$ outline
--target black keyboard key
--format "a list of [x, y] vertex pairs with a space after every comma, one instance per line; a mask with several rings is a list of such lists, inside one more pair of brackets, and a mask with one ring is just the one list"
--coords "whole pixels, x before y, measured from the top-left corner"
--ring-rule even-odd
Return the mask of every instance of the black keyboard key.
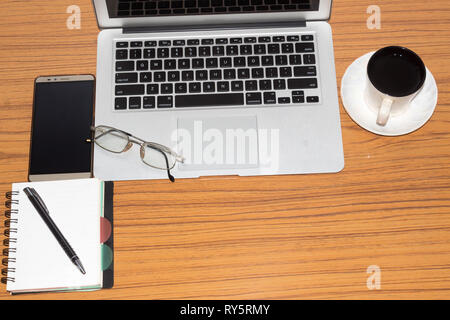
[[178, 71], [172, 71], [168, 72], [167, 80], [172, 82], [179, 81], [180, 81], [180, 72]]
[[142, 41], [131, 41], [130, 43], [130, 47], [142, 47], [143, 45]]
[[288, 64], [288, 60], [286, 55], [278, 55], [275, 57], [275, 61], [277, 66], [282, 65], [286, 65]]
[[162, 70], [162, 60], [151, 60], [150, 63], [150, 69], [153, 70]]
[[145, 92], [145, 86], [143, 85], [116, 85], [115, 90], [115, 94], [119, 96], [126, 95], [143, 95]]
[[259, 37], [258, 40], [259, 43], [266, 43], [271, 42], [271, 38], [267, 36], [263, 36], [265, 37]]
[[244, 105], [244, 98], [242, 93], [224, 93], [220, 94], [211, 94], [191, 95], [177, 95], [175, 98], [175, 105], [177, 108], [190, 107], [199, 107], [222, 106], [233, 106]]
[[273, 42], [285, 42], [285, 37], [283, 36], [273, 36], [272, 38]]
[[307, 53], [314, 52], [314, 43], [310, 42], [306, 42], [304, 43], [300, 42], [295, 44], [296, 53]]
[[241, 68], [243, 69], [238, 69], [237, 71], [238, 75], [238, 79], [248, 79], [250, 76], [250, 70], [246, 68]]
[[187, 84], [185, 83], [176, 83], [175, 86], [175, 93], [187, 93]]
[[273, 89], [276, 90], [284, 90], [286, 87], [286, 83], [284, 79], [277, 79], [273, 80]]
[[219, 69], [215, 69], [217, 70], [210, 70], [209, 75], [210, 73], [210, 78], [208, 79], [213, 80], [221, 80], [222, 78], [222, 71]]
[[294, 67], [294, 76], [297, 77], [301, 77], [314, 76], [318, 75], [316, 73], [316, 67], [314, 66], [303, 66], [299, 67]]
[[264, 56], [262, 57], [261, 58], [261, 62], [262, 66], [273, 66], [274, 62], [273, 56]]
[[204, 68], [204, 59], [196, 58], [197, 59], [192, 59], [192, 68], [196, 69], [200, 69]]
[[245, 87], [246, 91], [256, 91], [257, 89], [257, 81], [255, 80], [247, 80], [249, 81], [245, 81]]
[[215, 43], [218, 44], [228, 44], [228, 39], [226, 38], [217, 38]]
[[236, 45], [228, 45], [230, 46], [226, 46], [226, 53], [229, 57], [230, 56], [238, 55], [239, 51], [239, 47]]
[[264, 100], [264, 104], [275, 104], [276, 102], [276, 96], [275, 92], [264, 92], [263, 94]]
[[217, 91], [220, 92], [228, 92], [229, 90], [229, 82], [225, 81], [221, 81], [217, 82]]
[[259, 86], [260, 90], [270, 90], [272, 89], [271, 80], [260, 80], [259, 82]]
[[243, 91], [243, 81], [232, 81], [231, 84], [231, 91]]
[[158, 48], [157, 51], [157, 57], [160, 58], [168, 58], [169, 56], [169, 48]]
[[158, 96], [157, 103], [158, 101], [157, 107], [160, 108], [172, 108], [173, 106], [173, 97], [171, 96]]
[[302, 41], [313, 41], [314, 38], [313, 35], [302, 35], [301, 38]]
[[288, 88], [291, 89], [305, 89], [316, 88], [318, 87], [318, 83], [316, 78], [295, 78], [293, 79], [288, 79]]
[[148, 70], [149, 67], [148, 62], [147, 60], [143, 60], [141, 61], [137, 61], [136, 64], [136, 69], [140, 71], [143, 71]]
[[130, 97], [129, 100], [129, 109], [140, 109], [141, 107], [141, 97]]
[[304, 91], [298, 90], [293, 90], [292, 92], [292, 96], [304, 96]]
[[257, 44], [256, 46], [255, 44], [253, 50], [254, 54], [266, 54], [266, 46], [263, 44]]
[[203, 85], [203, 92], [214, 92], [215, 90], [215, 83], [213, 82], [204, 82]]
[[185, 44], [185, 40], [174, 40], [173, 43], [174, 46], [184, 46]]
[[245, 57], [235, 57], [233, 60], [233, 65], [235, 68], [238, 67], [245, 67], [246, 65], [246, 61]]
[[182, 74], [182, 81], [193, 81], [194, 79], [194, 72], [190, 70], [188, 71], [182, 71], [181, 76]]
[[168, 60], [164, 60], [164, 69], [167, 70], [172, 70], [176, 69], [176, 60], [174, 59], [166, 59]]
[[292, 65], [300, 65], [302, 62], [301, 55], [297, 54], [298, 55], [290, 55], [289, 58], [289, 64]]
[[318, 103], [319, 101], [319, 97], [317, 96], [310, 96], [306, 98], [306, 101], [309, 103]]
[[154, 75], [154, 82], [165, 82], [166, 80], [166, 73], [164, 72], [155, 72]]
[[203, 80], [207, 80], [208, 74], [206, 70], [200, 70], [196, 71], [196, 80], [199, 81]]
[[278, 69], [276, 67], [272, 67], [270, 68], [266, 68], [266, 78], [277, 78], [278, 76]]
[[134, 61], [117, 61], [116, 64], [116, 71], [134, 71]]
[[243, 55], [247, 55], [252, 54], [252, 46], [250, 45], [241, 45], [240, 48], [240, 54]]
[[199, 45], [200, 42], [199, 39], [191, 39], [187, 40], [187, 45]]
[[223, 68], [228, 68], [232, 66], [232, 59], [229, 57], [225, 57], [227, 58], [220, 58], [220, 67]]
[[145, 41], [144, 45], [146, 46], [144, 47], [154, 47], [158, 44], [157, 43], [156, 41]]
[[115, 107], [114, 105], [115, 110], [122, 110], [127, 109], [127, 98], [116, 98], [115, 101]]
[[305, 100], [304, 96], [293, 96], [292, 98], [292, 102], [295, 103], [304, 103], [305, 101]]
[[249, 56], [247, 60], [247, 64], [249, 67], [258, 66], [260, 65], [260, 60], [258, 56]]
[[257, 40], [256, 37], [245, 37], [244, 40], [245, 43], [256, 43]]
[[161, 94], [172, 94], [173, 92], [173, 85], [170, 83], [164, 83], [162, 84], [161, 85]]
[[151, 59], [155, 58], [155, 49], [153, 48], [149, 48], [151, 49], [145, 49], [143, 50], [144, 54], [144, 58], [147, 59]]
[[293, 53], [294, 51], [294, 47], [292, 43], [284, 43], [281, 45], [281, 49], [282, 53]]
[[186, 47], [185, 50], [185, 57], [196, 57], [197, 55], [197, 47]]
[[214, 44], [214, 39], [202, 39], [201, 42], [202, 45], [210, 45]]
[[278, 99], [278, 103], [281, 104], [289, 104], [290, 102], [290, 98], [288, 97], [279, 97]]
[[159, 46], [169, 46], [171, 45], [171, 41], [169, 40], [160, 40], [159, 42]]
[[225, 52], [225, 47], [223, 46], [213, 46], [212, 49], [213, 56], [223, 56]]
[[314, 54], [305, 54], [303, 57], [304, 64], [314, 64], [316, 63], [315, 56]]
[[142, 57], [142, 49], [131, 49], [130, 52], [130, 59], [141, 59]]
[[264, 76], [264, 69], [262, 68], [253, 68], [251, 69], [252, 77], [253, 78], [263, 78]]
[[279, 44], [269, 44], [268, 47], [268, 53], [271, 54], [276, 54], [280, 53], [280, 48]]
[[140, 73], [140, 82], [142, 83], [147, 82], [151, 82], [151, 73], [149, 72], [142, 72], [144, 73]]
[[191, 82], [193, 83], [189, 83], [189, 92], [192, 93], [200, 93], [201, 91], [201, 83], [199, 82]]
[[299, 41], [299, 36], [287, 36], [287, 41]]
[[246, 104], [249, 105], [262, 104], [262, 100], [260, 91], [255, 93], [246, 93]]
[[155, 104], [155, 97], [153, 96], [145, 96], [147, 97], [143, 97], [143, 108], [146, 109], [152, 109], [156, 107]]
[[174, 58], [179, 58], [183, 57], [183, 48], [181, 47], [175, 47], [171, 48], [171, 57]]
[[236, 70], [234, 69], [225, 69], [223, 73], [224, 73], [224, 79], [228, 80], [229, 79], [235, 79], [236, 77]]
[[127, 48], [128, 46], [128, 42], [116, 42], [116, 48]]
[[291, 77], [292, 75], [292, 71], [291, 67], [280, 67], [280, 77]]
[[188, 59], [179, 59], [178, 62], [178, 69], [189, 69], [190, 67], [190, 60]]
[[159, 93], [159, 88], [158, 84], [151, 84], [147, 85], [147, 94], [152, 95], [160, 94]]
[[242, 38], [231, 38], [230, 41], [230, 43], [234, 44], [238, 44], [242, 43]]
[[199, 56], [202, 57], [207, 57], [211, 56], [211, 48], [209, 47], [199, 47]]
[[121, 60], [128, 59], [128, 50], [126, 49], [119, 49], [121, 50], [116, 50], [116, 60]]
[[206, 68], [217, 68], [218, 66], [218, 59], [216, 58], [207, 58], [206, 61]]

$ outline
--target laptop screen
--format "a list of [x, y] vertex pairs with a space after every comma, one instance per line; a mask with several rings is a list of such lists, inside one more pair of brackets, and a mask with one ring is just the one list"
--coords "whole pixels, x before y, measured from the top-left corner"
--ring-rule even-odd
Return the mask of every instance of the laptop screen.
[[106, 0], [109, 16], [111, 18], [133, 18], [159, 16], [157, 17], [168, 16], [210, 15], [264, 13], [310, 11], [318, 11], [320, 0]]

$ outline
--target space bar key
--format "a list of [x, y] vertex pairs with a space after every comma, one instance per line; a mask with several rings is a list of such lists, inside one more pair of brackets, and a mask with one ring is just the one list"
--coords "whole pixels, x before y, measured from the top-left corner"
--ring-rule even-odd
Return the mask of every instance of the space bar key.
[[199, 107], [222, 106], [233, 106], [244, 105], [244, 97], [243, 93], [230, 93], [226, 94], [213, 94], [175, 95], [175, 107], [181, 108], [186, 107]]

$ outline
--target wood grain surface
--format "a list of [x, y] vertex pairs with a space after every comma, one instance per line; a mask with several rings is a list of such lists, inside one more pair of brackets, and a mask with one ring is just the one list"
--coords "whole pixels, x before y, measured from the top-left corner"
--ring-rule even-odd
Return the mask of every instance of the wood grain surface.
[[[446, 0], [423, 1], [415, 0], [335, 0], [331, 22], [333, 30], [338, 85], [347, 66], [360, 55], [386, 45], [405, 45], [418, 53], [436, 78], [439, 90], [438, 106], [430, 121], [418, 131], [401, 137], [381, 137], [365, 131], [352, 121], [340, 105], [346, 168], [338, 174], [275, 176], [268, 177], [215, 177], [179, 180], [173, 184], [163, 181], [120, 182], [115, 184], [115, 287], [110, 290], [82, 293], [55, 293], [8, 296], [4, 284], [0, 286], [0, 299], [280, 299], [384, 299], [399, 298], [450, 299], [450, 293], [450, 48], [450, 2]], [[0, 9], [0, 195], [9, 190], [12, 182], [26, 181], [27, 174], [34, 78], [41, 75], [96, 73], [96, 38], [99, 32], [91, 2], [87, 0], [47, 0], [33, 1], [1, 0]], [[66, 8], [74, 3], [82, 9], [81, 30], [68, 30]], [[382, 24], [380, 30], [367, 30], [367, 6], [380, 5]], [[368, 290], [366, 268], [377, 264], [381, 269], [381, 290]]]

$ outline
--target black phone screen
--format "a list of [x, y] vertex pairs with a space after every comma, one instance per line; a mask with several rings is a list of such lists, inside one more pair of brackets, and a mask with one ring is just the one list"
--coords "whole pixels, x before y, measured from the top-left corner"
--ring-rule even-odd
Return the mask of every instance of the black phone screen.
[[35, 87], [30, 156], [29, 175], [48, 174], [84, 173], [91, 171], [91, 161], [92, 145], [85, 140], [90, 137], [90, 128], [93, 120], [94, 86], [94, 80], [83, 81], [51, 82], [36, 82]]

